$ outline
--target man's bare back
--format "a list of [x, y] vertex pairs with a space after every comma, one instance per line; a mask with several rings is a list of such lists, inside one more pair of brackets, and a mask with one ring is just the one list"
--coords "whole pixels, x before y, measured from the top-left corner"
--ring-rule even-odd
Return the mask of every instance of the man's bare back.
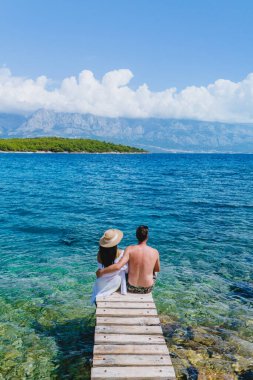
[[144, 242], [137, 245], [130, 246], [127, 248], [125, 253], [129, 255], [128, 268], [128, 280], [129, 284], [138, 287], [149, 287], [153, 285], [153, 276], [154, 272], [158, 272], [160, 270], [159, 255], [158, 251], [149, 246]]

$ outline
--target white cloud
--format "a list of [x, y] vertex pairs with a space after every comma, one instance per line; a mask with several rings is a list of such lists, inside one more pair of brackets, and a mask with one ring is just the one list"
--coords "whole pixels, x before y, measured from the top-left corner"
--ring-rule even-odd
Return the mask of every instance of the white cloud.
[[96, 79], [91, 71], [85, 70], [80, 73], [78, 77], [71, 76], [64, 79], [59, 86], [53, 89], [50, 88], [50, 81], [46, 76], [41, 76], [34, 80], [32, 79], [13, 76], [8, 68], [1, 68], [0, 73], [0, 112], [12, 112], [29, 113], [41, 108], [62, 112], [69, 112], [90, 113], [96, 115], [115, 117], [121, 116], [134, 117], [190, 118], [200, 120], [234, 122], [253, 122], [253, 72], [241, 81], [236, 83], [229, 80], [220, 79], [205, 87], [190, 86], [178, 92], [176, 88], [169, 88], [160, 92], [152, 92], [145, 83], [136, 90], [130, 89], [129, 84], [133, 76], [132, 72], [127, 69], [114, 70], [105, 74], [101, 80]]

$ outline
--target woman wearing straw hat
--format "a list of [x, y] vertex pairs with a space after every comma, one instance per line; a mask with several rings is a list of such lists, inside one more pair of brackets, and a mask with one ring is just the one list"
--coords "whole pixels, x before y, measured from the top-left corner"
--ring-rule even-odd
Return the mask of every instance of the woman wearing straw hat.
[[[99, 249], [97, 257], [98, 265], [98, 269], [102, 269], [111, 265], [118, 262], [123, 256], [124, 252], [123, 250], [118, 249], [118, 245], [123, 237], [123, 232], [117, 229], [108, 229], [101, 238], [99, 242]], [[102, 276], [96, 279], [94, 286], [91, 301], [93, 305], [96, 301], [96, 298], [100, 296], [108, 296], [115, 292], [121, 287], [121, 294], [127, 294], [126, 285], [126, 275], [128, 266], [126, 264], [119, 270]]]

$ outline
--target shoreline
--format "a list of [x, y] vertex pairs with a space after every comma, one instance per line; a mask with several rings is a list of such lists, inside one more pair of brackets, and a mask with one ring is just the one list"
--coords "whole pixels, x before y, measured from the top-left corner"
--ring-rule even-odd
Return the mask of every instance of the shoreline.
[[0, 154], [120, 154], [118, 155], [127, 154], [148, 154], [151, 152], [117, 152], [113, 151], [109, 152], [84, 152], [86, 151], [80, 152], [70, 152], [66, 151], [62, 152], [44, 151], [34, 151], [36, 152], [30, 151], [0, 151]]
[[1, 151], [0, 149], [0, 154], [72, 154], [89, 154], [87, 155], [94, 154], [105, 154], [126, 155], [131, 155], [136, 154], [140, 155], [145, 154], [164, 154], [175, 155], [179, 154], [194, 155], [253, 155], [253, 152], [204, 152], [182, 151], [176, 151], [154, 152], [147, 151], [143, 152], [117, 152], [113, 151], [109, 152], [87, 152], [83, 151], [79, 152], [70, 152], [66, 151], [62, 152], [44, 151]]

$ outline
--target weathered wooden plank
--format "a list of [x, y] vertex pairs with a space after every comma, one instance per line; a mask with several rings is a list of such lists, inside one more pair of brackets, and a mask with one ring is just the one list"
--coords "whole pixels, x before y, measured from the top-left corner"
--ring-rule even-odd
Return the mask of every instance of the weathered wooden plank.
[[146, 379], [161, 379], [174, 380], [176, 379], [168, 349], [165, 342], [154, 302], [151, 294], [146, 295], [132, 294], [127, 294], [126, 296], [116, 293], [109, 297], [101, 297], [97, 300], [95, 342], [93, 353], [93, 367], [91, 375], [91, 380], [101, 380], [112, 379], [125, 380], [133, 379], [137, 380]]
[[120, 316], [124, 317], [129, 316], [129, 317], [138, 316], [157, 316], [157, 312], [156, 309], [113, 309], [97, 308], [96, 311], [96, 316]]
[[142, 335], [138, 334], [134, 335], [128, 334], [103, 334], [95, 333], [95, 344], [132, 344], [136, 343], [137, 344], [159, 344], [164, 343], [164, 337], [161, 335]]
[[154, 302], [111, 302], [107, 302], [97, 301], [97, 308], [109, 308], [116, 309], [114, 308], [127, 309], [156, 309]]
[[95, 332], [97, 333], [106, 334], [133, 334], [158, 335], [162, 335], [163, 333], [161, 327], [162, 326], [134, 326], [124, 325], [108, 326], [99, 325], [101, 326], [96, 326]]
[[127, 318], [121, 317], [97, 317], [97, 325], [140, 325], [149, 326], [156, 325], [160, 325], [160, 321], [158, 317], [125, 317]]
[[93, 367], [102, 366], [109, 366], [107, 367], [116, 366], [157, 366], [172, 365], [171, 360], [169, 354], [165, 355], [94, 355], [93, 360]]
[[119, 379], [122, 380], [133, 379], [137, 380], [152, 379], [152, 380], [157, 379], [175, 380], [176, 379], [174, 370], [172, 366], [161, 366], [159, 367], [143, 367], [96, 367], [92, 369], [91, 374], [91, 380]]
[[152, 302], [153, 300], [152, 294], [151, 293], [147, 294], [139, 294], [127, 293], [126, 295], [122, 295], [119, 293], [115, 293], [111, 295], [106, 297], [103, 296], [97, 297], [97, 301], [116, 302], [140, 302]]
[[116, 355], [121, 354], [146, 355], [153, 354], [161, 355], [165, 355], [169, 353], [168, 349], [165, 343], [160, 343], [162, 344], [153, 344], [155, 345], [150, 344], [146, 345], [142, 344], [124, 344], [126, 345], [113, 344], [107, 345], [109, 344], [98, 344], [94, 346], [94, 350], [93, 351], [94, 355], [99, 354], [112, 354]]

